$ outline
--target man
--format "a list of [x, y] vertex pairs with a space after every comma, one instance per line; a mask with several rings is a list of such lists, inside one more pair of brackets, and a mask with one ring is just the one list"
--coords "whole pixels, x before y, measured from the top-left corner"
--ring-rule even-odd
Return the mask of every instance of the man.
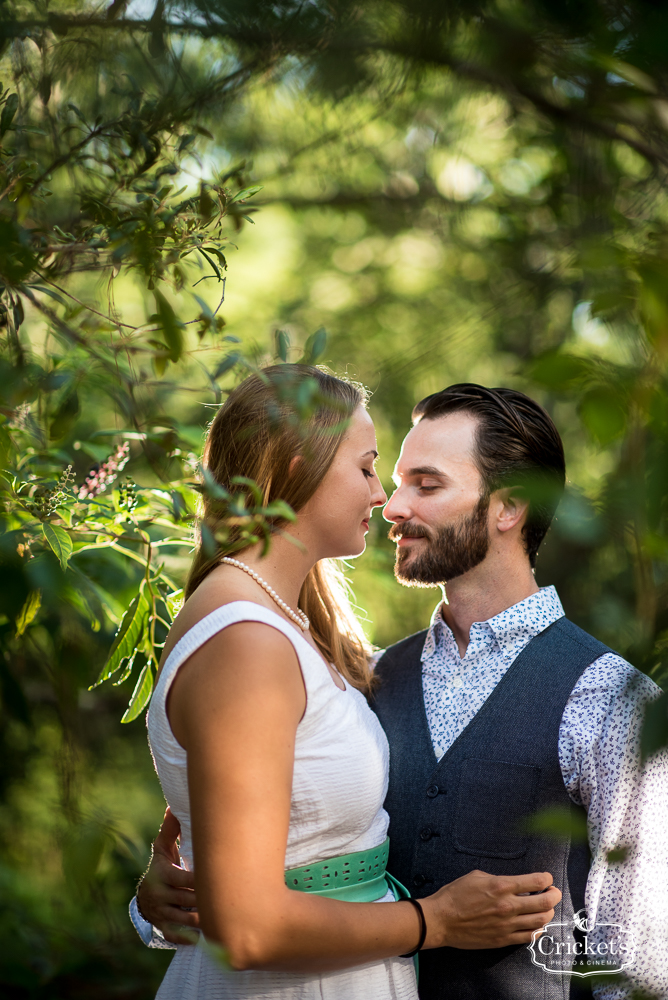
[[[574, 916], [586, 906], [592, 941], [607, 948], [611, 924], [636, 937], [631, 977], [660, 996], [668, 996], [666, 807], [668, 784], [665, 756], [654, 759], [643, 772], [637, 765], [637, 748], [644, 704], [659, 692], [655, 684], [601, 644], [566, 620], [555, 589], [537, 587], [533, 571], [539, 546], [549, 526], [565, 483], [564, 447], [547, 412], [520, 392], [463, 384], [450, 387], [418, 403], [395, 470], [396, 490], [383, 511], [397, 545], [396, 576], [406, 586], [442, 586], [443, 596], [429, 628], [387, 650], [376, 666], [380, 682], [374, 705], [390, 741], [390, 784], [386, 806], [391, 817], [389, 870], [419, 898], [475, 868], [499, 875], [551, 870], [564, 898], [552, 934], [557, 952], [572, 939]], [[490, 951], [442, 949], [421, 955], [420, 994], [423, 1000], [527, 1000], [580, 997], [590, 980], [569, 975], [570, 960], [548, 973], [524, 946]], [[628, 996], [618, 976], [609, 975], [594, 989], [598, 1000]], [[174, 852], [167, 827], [159, 849]], [[586, 822], [588, 837], [578, 840], [575, 832]], [[171, 902], [187, 906], [186, 893]]]

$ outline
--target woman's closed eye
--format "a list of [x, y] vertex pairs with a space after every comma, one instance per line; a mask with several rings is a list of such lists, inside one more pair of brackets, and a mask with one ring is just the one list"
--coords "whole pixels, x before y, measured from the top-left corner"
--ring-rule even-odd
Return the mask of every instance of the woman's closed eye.
[[362, 470], [366, 478], [374, 478], [375, 474], [375, 470], [371, 469], [371, 470], [365, 468]]

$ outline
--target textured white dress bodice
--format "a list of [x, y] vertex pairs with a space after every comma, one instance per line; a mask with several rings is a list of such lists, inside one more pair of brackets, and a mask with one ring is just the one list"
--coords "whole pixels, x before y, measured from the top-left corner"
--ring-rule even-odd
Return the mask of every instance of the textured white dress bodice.
[[[292, 868], [379, 845], [386, 839], [389, 819], [382, 806], [387, 792], [389, 753], [386, 737], [376, 717], [361, 693], [345, 682], [345, 691], [337, 687], [324, 660], [296, 630], [277, 614], [253, 602], [237, 601], [220, 607], [196, 624], [175, 646], [164, 665], [153, 694], [147, 720], [150, 748], [165, 797], [181, 826], [181, 856], [187, 869], [193, 866], [186, 751], [176, 741], [166, 715], [166, 697], [179, 668], [204, 642], [229, 625], [243, 621], [259, 621], [280, 631], [295, 646], [306, 690], [306, 711], [297, 728], [289, 829], [284, 868]], [[179, 946], [158, 993], [159, 1000], [297, 1000], [417, 1000], [413, 960], [393, 958], [342, 971], [312, 975], [264, 971], [228, 972], [208, 958], [200, 947]], [[379, 902], [391, 901], [390, 893]]]

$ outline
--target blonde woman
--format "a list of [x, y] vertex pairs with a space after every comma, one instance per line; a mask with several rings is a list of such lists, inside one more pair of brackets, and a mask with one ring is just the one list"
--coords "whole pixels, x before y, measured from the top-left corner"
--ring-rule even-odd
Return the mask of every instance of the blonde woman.
[[[373, 509], [387, 500], [374, 469], [377, 442], [362, 388], [312, 367], [281, 364], [250, 377], [234, 390], [210, 426], [203, 465], [216, 482], [232, 492], [238, 475], [258, 482], [267, 503], [284, 499], [297, 513], [296, 524], [277, 524], [269, 555], [262, 557], [259, 545], [235, 551], [233, 557], [210, 556], [198, 549], [186, 589], [187, 599], [170, 632], [148, 718], [150, 744], [163, 792], [181, 827], [180, 853], [185, 868], [194, 873], [198, 913], [175, 912], [180, 924], [200, 927], [206, 941], [225, 947], [228, 967], [212, 959], [206, 946], [179, 945], [158, 993], [160, 1000], [215, 1000], [219, 998], [413, 1000], [417, 997], [413, 954], [418, 948], [503, 946], [530, 940], [531, 931], [548, 921], [561, 894], [554, 888], [536, 897], [519, 895], [544, 890], [552, 881], [546, 873], [501, 880], [474, 872], [419, 902], [404, 898], [385, 871], [388, 818], [382, 806], [387, 789], [388, 751], [386, 737], [364, 696], [372, 686], [367, 642], [327, 560], [361, 554]], [[316, 406], [305, 426], [296, 419], [293, 399], [315, 392]], [[209, 531], [216, 531], [216, 501], [207, 497], [202, 518]], [[145, 917], [158, 908], [149, 891], [138, 896]], [[192, 903], [192, 890], [186, 887], [179, 898], [182, 907]]]

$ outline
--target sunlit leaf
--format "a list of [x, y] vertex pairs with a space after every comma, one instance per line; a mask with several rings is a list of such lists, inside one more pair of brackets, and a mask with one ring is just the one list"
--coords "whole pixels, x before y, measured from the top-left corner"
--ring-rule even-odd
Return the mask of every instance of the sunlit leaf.
[[130, 702], [126, 711], [121, 719], [121, 723], [128, 723], [136, 719], [146, 706], [150, 698], [153, 688], [153, 676], [151, 663], [147, 662], [140, 674]]
[[26, 600], [16, 621], [16, 630], [15, 637], [18, 638], [24, 633], [27, 627], [34, 619], [38, 612], [41, 605], [41, 590], [35, 590], [30, 592]]
[[123, 617], [113, 643], [106, 663], [96, 681], [88, 690], [91, 690], [110, 678], [121, 666], [124, 660], [133, 656], [140, 641], [148, 611], [148, 605], [143, 590], [134, 598]]
[[73, 550], [73, 543], [70, 534], [64, 529], [46, 522], [42, 526], [43, 535], [52, 550], [60, 562], [62, 569], [65, 570], [68, 562]]
[[231, 199], [231, 203], [236, 203], [248, 199], [263, 189], [263, 185], [257, 185], [242, 189]]

